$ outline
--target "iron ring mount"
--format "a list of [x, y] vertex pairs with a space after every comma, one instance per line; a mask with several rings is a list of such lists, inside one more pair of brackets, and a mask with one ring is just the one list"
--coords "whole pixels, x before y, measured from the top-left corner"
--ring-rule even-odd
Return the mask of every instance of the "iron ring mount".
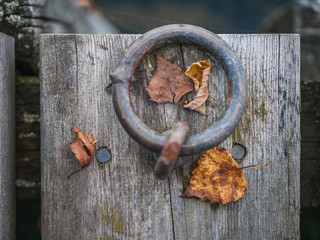
[[159, 153], [164, 147], [167, 141], [167, 137], [150, 129], [146, 124], [141, 121], [134, 111], [130, 99], [129, 85], [132, 81], [135, 70], [141, 60], [149, 53], [158, 48], [175, 43], [191, 44], [199, 46], [203, 50], [209, 53], [218, 61], [225, 73], [228, 80], [228, 84], [232, 89], [229, 95], [230, 101], [222, 118], [213, 125], [204, 131], [195, 135], [188, 137], [182, 146], [179, 156], [193, 155], [210, 149], [224, 141], [234, 130], [241, 119], [245, 109], [247, 101], [246, 79], [240, 62], [230, 46], [215, 34], [202, 28], [190, 25], [175, 24], [160, 27], [152, 30], [142, 35], [129, 47], [111, 76], [113, 86], [113, 102], [115, 111], [118, 118], [124, 128], [130, 136], [140, 144], [153, 152]]

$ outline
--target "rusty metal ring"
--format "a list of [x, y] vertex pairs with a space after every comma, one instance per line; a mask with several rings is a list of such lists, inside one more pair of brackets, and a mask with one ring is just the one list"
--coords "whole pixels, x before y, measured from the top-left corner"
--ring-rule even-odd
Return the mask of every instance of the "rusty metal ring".
[[124, 128], [133, 139], [143, 146], [154, 152], [160, 152], [166, 143], [167, 137], [150, 129], [146, 124], [141, 121], [134, 111], [130, 100], [129, 85], [133, 80], [133, 76], [136, 68], [145, 55], [160, 47], [175, 43], [191, 44], [196, 45], [213, 56], [218, 61], [225, 73], [231, 88], [229, 95], [230, 101], [222, 118], [209, 128], [202, 132], [189, 137], [183, 145], [181, 149], [180, 156], [190, 155], [200, 153], [209, 149], [219, 144], [232, 134], [243, 114], [246, 106], [247, 98], [246, 82], [245, 75], [239, 60], [229, 45], [215, 34], [202, 28], [190, 25], [175, 24], [160, 27], [152, 30], [142, 35], [129, 47], [111, 76], [112, 82], [114, 86], [113, 91], [113, 102], [115, 111], [119, 120]]

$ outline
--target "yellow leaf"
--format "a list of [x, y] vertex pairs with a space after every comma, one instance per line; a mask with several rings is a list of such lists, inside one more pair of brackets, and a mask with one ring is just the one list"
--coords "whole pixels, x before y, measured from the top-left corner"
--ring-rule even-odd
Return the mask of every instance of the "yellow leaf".
[[193, 80], [195, 89], [196, 89], [197, 94], [194, 100], [190, 102], [185, 102], [183, 106], [183, 107], [198, 111], [202, 114], [206, 114], [206, 108], [205, 101], [207, 100], [208, 96], [208, 83], [209, 75], [211, 67], [211, 64], [209, 60], [204, 60], [206, 61], [201, 61], [194, 63], [189, 67], [185, 73], [185, 74]]
[[203, 200], [207, 200], [212, 203], [225, 204], [236, 201], [243, 197], [247, 189], [247, 185], [242, 171], [227, 150], [222, 148], [213, 148], [205, 153], [197, 162], [197, 167], [193, 170], [189, 185], [181, 197], [197, 197]]

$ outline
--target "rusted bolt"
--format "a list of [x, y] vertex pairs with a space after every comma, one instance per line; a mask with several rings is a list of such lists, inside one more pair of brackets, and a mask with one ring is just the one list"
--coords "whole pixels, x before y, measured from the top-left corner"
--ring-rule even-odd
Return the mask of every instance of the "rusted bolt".
[[170, 131], [170, 135], [167, 138], [167, 140], [164, 147], [161, 152], [160, 156], [157, 161], [154, 172], [156, 177], [162, 180], [168, 177], [177, 162], [181, 149], [181, 148], [187, 137], [189, 130], [188, 124], [184, 122], [180, 122], [175, 125], [175, 127]]

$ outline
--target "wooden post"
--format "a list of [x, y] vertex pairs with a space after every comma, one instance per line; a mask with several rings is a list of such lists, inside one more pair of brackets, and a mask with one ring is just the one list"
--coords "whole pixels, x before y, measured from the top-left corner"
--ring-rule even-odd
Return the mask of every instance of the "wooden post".
[[[125, 51], [139, 35], [42, 35], [40, 41], [41, 51], [41, 109], [42, 213], [42, 239], [299, 239], [299, 229], [300, 191], [299, 187], [300, 151], [300, 40], [298, 35], [220, 35], [239, 56], [246, 72], [248, 81], [249, 103], [244, 117], [235, 132], [221, 145], [231, 152], [234, 142], [246, 146], [247, 154], [239, 165], [264, 164], [273, 159], [272, 164], [265, 168], [244, 170], [248, 186], [247, 194], [237, 202], [221, 206], [201, 201], [195, 198], [183, 199], [179, 197], [186, 187], [199, 155], [187, 158], [184, 166], [174, 171], [167, 181], [156, 180], [153, 175], [154, 159], [151, 153], [132, 140], [121, 126], [114, 113], [112, 102], [110, 74]], [[170, 129], [180, 120], [188, 121], [192, 134], [202, 131], [218, 119], [224, 111], [227, 100], [227, 82], [223, 72], [214, 59], [193, 46], [173, 45], [156, 51], [145, 58], [136, 72], [131, 91], [135, 111], [146, 124], [160, 132]], [[156, 67], [155, 53], [186, 68], [194, 61], [208, 59], [213, 63], [209, 85], [208, 116], [203, 116], [182, 108], [181, 103], [190, 96], [185, 97], [177, 105], [152, 103], [144, 88]], [[112, 160], [100, 166], [94, 157], [90, 166], [67, 179], [70, 173], [81, 168], [68, 145], [77, 138], [72, 129], [76, 125], [86, 134], [92, 133], [98, 140], [97, 146], [105, 146], [111, 150]]]
[[2, 33], [0, 33], [0, 197], [0, 239], [15, 239], [15, 76], [14, 74], [15, 70], [14, 51], [15, 53], [14, 42], [15, 39]]

